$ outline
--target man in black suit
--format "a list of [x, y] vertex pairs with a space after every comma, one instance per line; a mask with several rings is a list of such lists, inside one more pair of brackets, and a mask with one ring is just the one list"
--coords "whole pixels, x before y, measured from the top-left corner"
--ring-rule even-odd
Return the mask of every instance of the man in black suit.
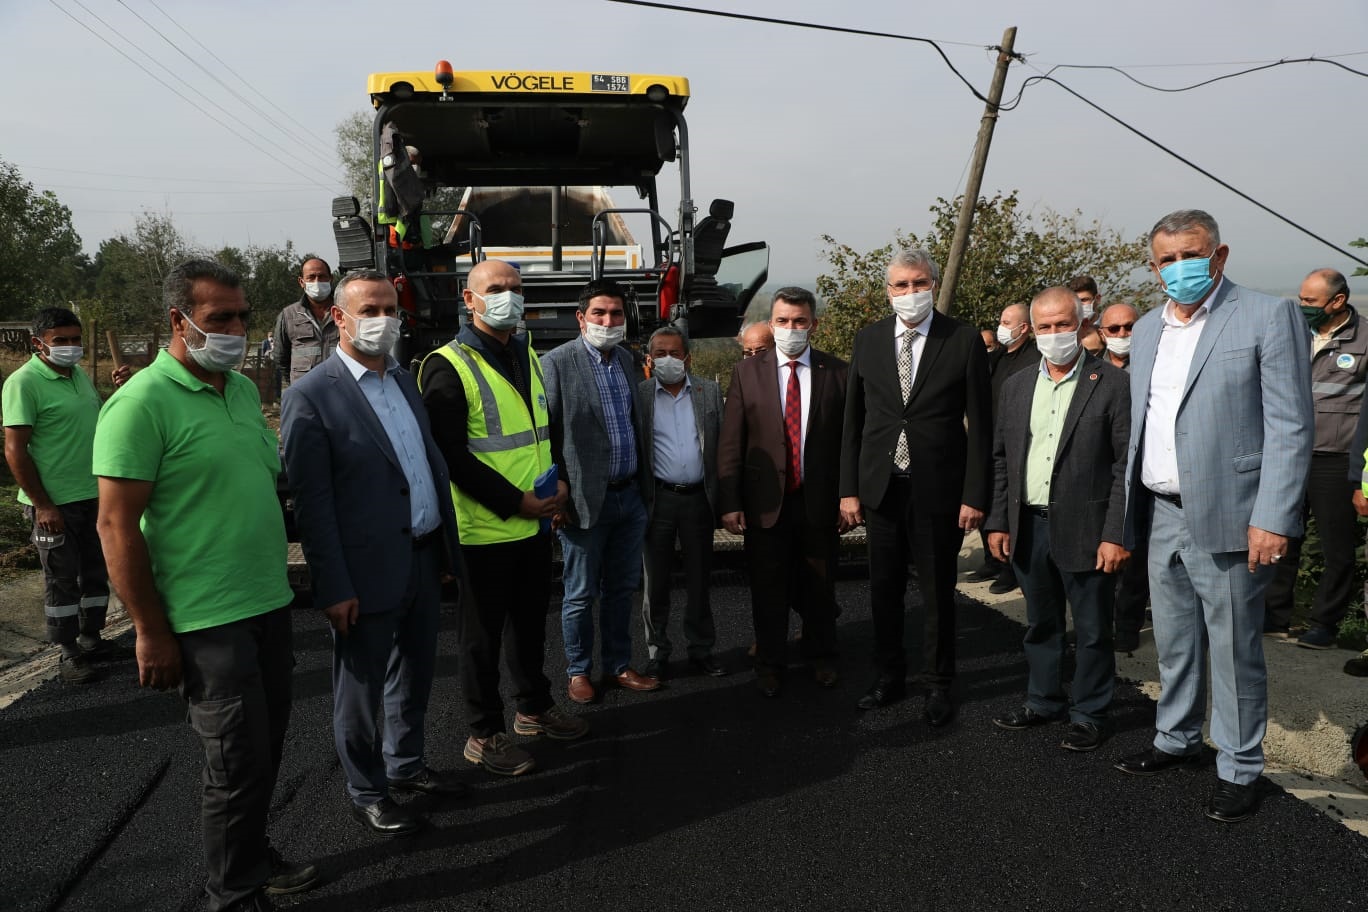
[[755, 627], [757, 684], [764, 697], [777, 697], [783, 668], [789, 605], [795, 606], [803, 620], [802, 652], [813, 665], [816, 683], [827, 688], [837, 684], [834, 573], [840, 532], [845, 531], [838, 500], [842, 416], [847, 370], [846, 362], [812, 348], [807, 339], [817, 324], [814, 295], [803, 288], [787, 287], [776, 292], [770, 309], [775, 348], [737, 363], [728, 392], [718, 448], [718, 479], [722, 525], [733, 534], [744, 533]]
[[[1071, 722], [1060, 746], [1071, 751], [1093, 751], [1106, 739], [1115, 668], [1112, 644], [1112, 614], [1116, 576], [1129, 555], [1121, 543], [1125, 504], [1125, 472], [1130, 422], [1129, 375], [1082, 352], [1078, 339], [1083, 307], [1069, 288], [1053, 287], [1038, 294], [1031, 306], [1031, 319], [1043, 358], [1037, 371], [1018, 373], [1004, 385], [995, 434], [993, 507], [986, 523], [990, 548], [998, 559], [1015, 563], [1027, 604], [1027, 630], [1024, 641], [1029, 673], [1026, 704], [992, 720], [1002, 729], [1021, 730], [1068, 718]], [[1070, 703], [1062, 685], [1066, 600], [1072, 607], [1077, 639], [1077, 660]]]
[[840, 484], [842, 519], [849, 524], [867, 522], [871, 600], [875, 632], [875, 680], [858, 704], [861, 709], [877, 708], [902, 697], [906, 689], [905, 606], [908, 560], [914, 560], [922, 591], [924, 678], [929, 688], [923, 716], [930, 725], [944, 725], [954, 715], [950, 687], [955, 671], [955, 565], [964, 534], [979, 528], [990, 498], [989, 473], [991, 438], [989, 379], [984, 345], [973, 327], [933, 310], [940, 269], [926, 250], [915, 248], [898, 251], [887, 268], [887, 289], [894, 314], [860, 331], [855, 339], [846, 398]]

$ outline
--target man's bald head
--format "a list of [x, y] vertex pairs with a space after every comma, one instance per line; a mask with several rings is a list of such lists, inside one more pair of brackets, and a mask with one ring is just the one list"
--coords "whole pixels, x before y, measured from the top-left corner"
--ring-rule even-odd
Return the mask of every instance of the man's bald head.
[[467, 288], [481, 295], [494, 291], [521, 291], [521, 281], [519, 271], [503, 260], [483, 260], [474, 266], [468, 276]]
[[1045, 289], [1036, 295], [1032, 301], [1030, 311], [1032, 326], [1036, 325], [1042, 314], [1055, 312], [1059, 309], [1066, 307], [1074, 312], [1075, 318], [1074, 329], [1081, 325], [1083, 318], [1083, 306], [1071, 289], [1061, 286], [1053, 286]]
[[774, 344], [772, 329], [768, 321], [757, 321], [744, 326], [738, 337], [743, 349], [744, 357], [751, 357], [773, 348]]
[[1109, 327], [1126, 323], [1134, 324], [1139, 319], [1139, 313], [1137, 308], [1130, 304], [1124, 303], [1118, 303], [1109, 306], [1103, 311], [1099, 322], [1104, 332]]
[[1002, 311], [1000, 325], [1017, 326], [1029, 320], [1028, 310], [1025, 304], [1010, 304]]

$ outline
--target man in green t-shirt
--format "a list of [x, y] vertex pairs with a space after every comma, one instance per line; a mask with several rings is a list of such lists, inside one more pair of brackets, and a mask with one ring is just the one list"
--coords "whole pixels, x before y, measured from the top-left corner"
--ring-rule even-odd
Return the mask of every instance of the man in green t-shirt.
[[274, 487], [280, 464], [275, 433], [264, 423], [256, 385], [235, 371], [245, 354], [248, 308], [238, 276], [216, 263], [197, 259], [178, 266], [164, 281], [172, 337], [169, 347], [114, 395], [102, 410], [94, 437], [93, 471], [99, 480], [99, 529], [112, 581], [136, 627], [139, 683], [159, 689], [178, 686], [189, 707], [188, 716], [205, 749], [202, 825], [210, 910], [269, 908], [263, 893], [291, 893], [311, 887], [318, 877], [314, 866], [287, 863], [271, 846], [266, 834], [267, 814], [280, 763], [291, 704], [292, 633], [284, 524]]
[[[44, 610], [49, 641], [60, 646], [59, 675], [66, 684], [86, 684], [97, 677], [91, 660], [119, 657], [119, 651], [102, 638], [109, 596], [107, 572], [96, 529], [97, 483], [91, 471], [91, 450], [101, 399], [79, 363], [83, 355], [80, 319], [68, 309], [51, 307], [40, 310], [33, 319], [33, 357], [10, 376], [0, 397], [5, 433], [5, 457], [19, 488], [18, 498], [30, 523], [45, 577]], [[116, 387], [126, 379], [129, 370], [125, 366], [114, 373]]]

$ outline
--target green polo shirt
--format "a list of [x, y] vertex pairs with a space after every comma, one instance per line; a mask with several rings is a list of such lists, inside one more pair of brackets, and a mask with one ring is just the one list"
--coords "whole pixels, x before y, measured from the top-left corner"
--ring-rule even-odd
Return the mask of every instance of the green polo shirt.
[[237, 372], [228, 372], [223, 396], [163, 350], [150, 366], [134, 375], [103, 407], [95, 435], [93, 465], [95, 475], [153, 482], [152, 492], [140, 524], [150, 553], [154, 580], [173, 630], [178, 634], [221, 625], [283, 607], [293, 600], [286, 573], [287, 541], [275, 483], [280, 468], [277, 436], [264, 422], [256, 385]]
[[1030, 439], [1027, 454], [1024, 492], [1026, 504], [1038, 506], [1049, 506], [1052, 474], [1066, 415], [1077, 385], [1077, 371], [1084, 358], [1081, 353], [1064, 378], [1056, 382], [1050, 377], [1043, 358], [1033, 392], [1030, 417]]
[[[29, 427], [33, 429], [28, 448], [43, 486], [54, 504], [59, 505], [97, 498], [97, 481], [91, 470], [91, 447], [102, 402], [91, 381], [79, 366], [73, 366], [70, 377], [64, 376], [35, 354], [6, 380], [0, 390], [0, 409], [5, 427]], [[32, 500], [20, 488], [18, 501], [31, 506]]]

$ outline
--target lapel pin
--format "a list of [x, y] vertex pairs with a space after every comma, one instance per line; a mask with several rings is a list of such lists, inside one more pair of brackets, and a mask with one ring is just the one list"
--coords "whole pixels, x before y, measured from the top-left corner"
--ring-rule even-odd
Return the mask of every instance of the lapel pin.
[[1098, 378], [1098, 374], [1094, 373], [1092, 373], [1089, 378], [1091, 380], [1096, 381]]

